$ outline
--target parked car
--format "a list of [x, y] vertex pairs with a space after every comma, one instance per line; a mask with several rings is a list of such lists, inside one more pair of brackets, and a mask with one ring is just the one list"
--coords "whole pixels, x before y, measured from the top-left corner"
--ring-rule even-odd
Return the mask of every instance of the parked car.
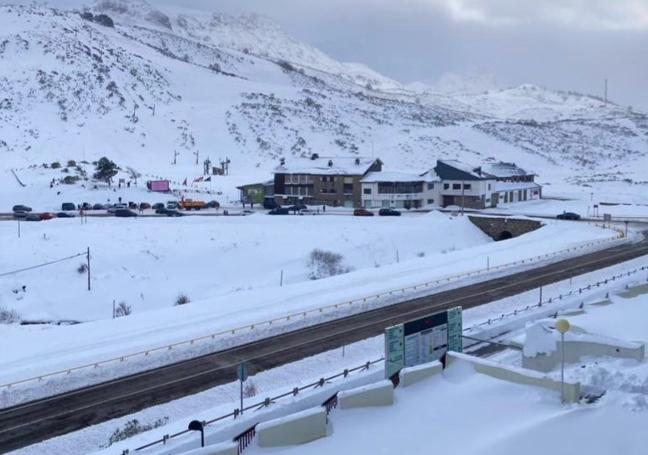
[[139, 205], [139, 209], [142, 210], [150, 209], [151, 208], [151, 204], [145, 202], [141, 202]]
[[76, 205], [73, 203], [68, 202], [66, 203], [62, 203], [61, 208], [62, 211], [73, 211], [77, 209]]
[[156, 203], [152, 205], [152, 209], [157, 210], [165, 208], [165, 204], [163, 203]]
[[374, 216], [374, 213], [368, 210], [360, 208], [356, 209], [355, 209], [353, 213], [354, 216]]
[[81, 209], [84, 210], [93, 210], [93, 205], [87, 202], [83, 202], [81, 205]]
[[44, 212], [39, 214], [41, 220], [50, 220], [56, 217], [55, 216], [53, 213], [46, 212]]
[[112, 204], [112, 208], [117, 209], [126, 209], [128, 208], [127, 204], [123, 203], [117, 203], [113, 205]]
[[166, 210], [165, 215], [169, 217], [181, 217], [186, 216], [185, 214], [177, 210], [165, 209]]
[[557, 215], [556, 219], [567, 220], [580, 220], [581, 216], [578, 214], [571, 212], [564, 212], [561, 214]]
[[167, 209], [178, 209], [179, 207], [179, 205], [177, 201], [167, 201], [166, 206]]
[[57, 219], [58, 218], [74, 218], [75, 216], [74, 214], [67, 212], [60, 212], [56, 214]]
[[117, 217], [138, 217], [137, 213], [129, 209], [119, 208], [121, 209], [115, 209], [114, 216]]
[[24, 211], [17, 211], [13, 213], [13, 217], [17, 219], [22, 219], [27, 217], [28, 212]]
[[279, 207], [275, 199], [265, 199], [263, 203], [263, 208], [266, 209], [270, 210]]
[[93, 211], [94, 210], [104, 210], [107, 208], [103, 204], [97, 203], [92, 206]]
[[308, 209], [308, 207], [306, 205], [302, 204], [295, 204], [295, 205], [288, 207], [288, 210], [293, 212], [295, 213], [302, 210]]
[[384, 208], [379, 210], [379, 216], [401, 216], [401, 212], [398, 211], [393, 209], [388, 208]]
[[132, 210], [137, 210], [138, 208], [138, 204], [134, 202], [128, 202], [128, 208]]
[[25, 205], [23, 205], [19, 204], [21, 205], [14, 205], [12, 209], [13, 212], [31, 212], [32, 210], [32, 208]]
[[218, 201], [214, 200], [207, 202], [206, 206], [204, 207], [208, 208], [212, 208], [216, 209], [220, 208], [220, 204]]
[[273, 209], [268, 212], [268, 215], [289, 215], [289, 209], [285, 208], [278, 207]]
[[306, 208], [308, 209], [303, 209], [299, 211], [299, 214], [302, 215], [315, 215], [319, 214], [318, 212], [312, 209], [310, 209]]
[[26, 213], [25, 220], [28, 221], [41, 221], [41, 218], [39, 214], [28, 213], [27, 215]]

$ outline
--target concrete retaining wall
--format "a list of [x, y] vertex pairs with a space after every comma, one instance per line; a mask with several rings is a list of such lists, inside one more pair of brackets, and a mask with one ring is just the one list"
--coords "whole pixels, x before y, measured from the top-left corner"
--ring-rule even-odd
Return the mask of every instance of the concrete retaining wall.
[[[632, 359], [639, 361], [643, 360], [645, 356], [645, 348], [643, 344], [626, 342], [617, 344], [610, 342], [575, 341], [567, 340], [565, 343], [565, 363], [574, 363], [579, 362], [582, 357], [590, 356], [601, 357], [607, 356], [612, 357]], [[522, 363], [523, 367], [543, 372], [548, 372], [554, 369], [560, 365], [561, 357], [561, 342], [557, 341], [557, 350], [550, 353], [542, 353], [532, 357], [522, 356]]]
[[[499, 379], [510, 382], [519, 384], [536, 386], [556, 391], [560, 393], [561, 387], [561, 383], [535, 371], [522, 368], [511, 367], [459, 353], [452, 352], [448, 352], [447, 357], [447, 366], [457, 361], [464, 361], [472, 364], [477, 372]], [[571, 383], [565, 382], [565, 400], [568, 402], [577, 402], [580, 398], [580, 383]]]
[[392, 382], [388, 380], [383, 380], [374, 384], [340, 392], [338, 394], [338, 403], [341, 409], [345, 409], [361, 407], [386, 406], [393, 404], [394, 400], [394, 388]]
[[443, 366], [438, 360], [433, 362], [403, 369], [399, 372], [399, 387], [407, 387], [428, 378], [440, 373], [443, 371]]
[[238, 444], [233, 442], [229, 443], [225, 443], [213, 445], [198, 449], [192, 450], [188, 452], [184, 452], [183, 455], [238, 455]]
[[276, 447], [302, 444], [327, 436], [327, 414], [325, 409], [321, 406], [262, 423], [257, 426], [258, 445], [261, 447]]

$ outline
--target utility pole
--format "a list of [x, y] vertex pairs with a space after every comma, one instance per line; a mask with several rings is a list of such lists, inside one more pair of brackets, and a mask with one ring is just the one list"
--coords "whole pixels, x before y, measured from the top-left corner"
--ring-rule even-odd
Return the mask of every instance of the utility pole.
[[86, 254], [87, 264], [87, 287], [88, 291], [91, 291], [91, 273], [90, 254], [90, 249], [88, 246]]
[[199, 163], [199, 150], [195, 150], [197, 151], [195, 152], [194, 153], [196, 157], [196, 159], [195, 164], [198, 165]]
[[605, 78], [604, 83], [604, 97], [605, 103], [607, 106], [608, 102], [608, 80], [609, 79]]
[[177, 165], [177, 158], [179, 155], [179, 151], [178, 153], [175, 149], [174, 151], [174, 157], [173, 164], [176, 165]]
[[21, 229], [20, 220], [17, 221], [18, 225], [18, 238], [21, 238]]

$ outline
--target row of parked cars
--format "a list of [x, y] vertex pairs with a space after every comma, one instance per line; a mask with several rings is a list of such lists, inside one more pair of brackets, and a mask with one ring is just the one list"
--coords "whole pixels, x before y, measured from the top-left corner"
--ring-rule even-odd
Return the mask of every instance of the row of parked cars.
[[[310, 209], [306, 205], [298, 204], [288, 207], [281, 207], [279, 206], [274, 208], [267, 213], [270, 215], [287, 215], [291, 214], [308, 215], [308, 214], [317, 215], [321, 211]], [[388, 208], [383, 208], [378, 211], [378, 216], [400, 216], [402, 212]], [[374, 216], [374, 212], [362, 208], [354, 209], [353, 216]]]

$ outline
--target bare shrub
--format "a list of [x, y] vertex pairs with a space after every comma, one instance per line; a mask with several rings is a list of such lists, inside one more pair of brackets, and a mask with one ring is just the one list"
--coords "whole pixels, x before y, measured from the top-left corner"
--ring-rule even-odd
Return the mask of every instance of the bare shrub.
[[115, 310], [115, 317], [121, 317], [130, 315], [133, 311], [132, 306], [128, 305], [126, 302], [122, 301], [118, 305]]
[[343, 266], [343, 256], [340, 254], [318, 249], [315, 249], [310, 253], [308, 266], [310, 270], [310, 279], [315, 280], [342, 274], [350, 272], [350, 268]]
[[190, 298], [185, 294], [184, 293], [180, 293], [177, 297], [176, 299], [175, 306], [178, 306], [187, 304], [191, 302]]
[[20, 322], [21, 319], [19, 314], [16, 310], [3, 307], [0, 306], [0, 324], [11, 324]]
[[259, 393], [258, 392], [256, 384], [253, 381], [249, 380], [245, 382], [243, 390], [243, 394], [244, 398], [250, 398], [255, 396]]
[[108, 443], [104, 447], [108, 447], [115, 443], [125, 440], [140, 433], [166, 425], [169, 419], [168, 417], [164, 417], [150, 424], [141, 424], [137, 419], [133, 419], [127, 422], [126, 423], [123, 428], [116, 429], [110, 437]]

